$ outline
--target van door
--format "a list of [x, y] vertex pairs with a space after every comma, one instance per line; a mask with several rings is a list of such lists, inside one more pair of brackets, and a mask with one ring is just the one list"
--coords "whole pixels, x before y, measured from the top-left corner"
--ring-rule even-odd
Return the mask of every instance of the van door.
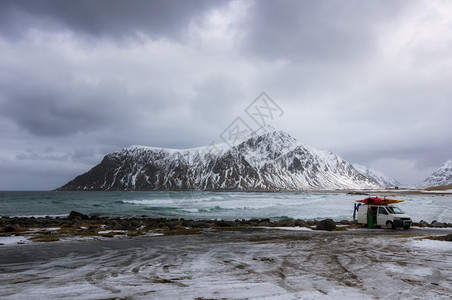
[[379, 207], [378, 208], [378, 214], [377, 221], [377, 225], [381, 226], [385, 226], [387, 221], [389, 218], [389, 214], [385, 207], [381, 206]]
[[377, 224], [378, 206], [368, 206], [367, 215], [367, 224], [369, 228], [372, 228], [377, 225]]
[[367, 224], [367, 205], [358, 205], [358, 223], [363, 224]]

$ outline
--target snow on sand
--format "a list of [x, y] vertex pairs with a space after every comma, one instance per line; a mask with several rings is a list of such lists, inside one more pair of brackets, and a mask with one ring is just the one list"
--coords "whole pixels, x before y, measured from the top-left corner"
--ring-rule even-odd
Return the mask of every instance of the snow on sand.
[[[294, 231], [285, 230], [244, 229], [240, 230], [207, 230], [200, 234], [176, 236], [141, 237], [129, 239], [47, 243], [0, 246], [0, 282], [3, 288], [0, 292], [0, 299], [48, 298], [73, 299], [125, 298], [140, 299], [192, 299], [200, 297], [206, 298], [249, 299], [386, 299], [400, 298], [448, 299], [452, 291], [452, 242], [424, 240], [421, 231], [354, 230], [347, 232]], [[450, 233], [450, 230], [427, 232], [439, 235]]]

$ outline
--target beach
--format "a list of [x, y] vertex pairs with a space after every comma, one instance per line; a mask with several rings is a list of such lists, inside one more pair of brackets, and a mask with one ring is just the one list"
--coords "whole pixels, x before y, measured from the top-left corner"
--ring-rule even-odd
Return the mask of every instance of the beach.
[[398, 230], [350, 228], [327, 231], [313, 230], [308, 227], [254, 227], [214, 228], [208, 227], [197, 231], [173, 232], [169, 234], [132, 236], [119, 234], [112, 238], [96, 236], [56, 241], [16, 243], [0, 246], [0, 280], [2, 288], [0, 294], [1, 299], [241, 299], [336, 299], [340, 298], [381, 299], [404, 298], [421, 299], [448, 299], [452, 293], [452, 243], [440, 239], [446, 235], [452, 233], [452, 228], [424, 228], [416, 227], [409, 230]]
[[[452, 242], [444, 240], [452, 231], [450, 195], [405, 195], [400, 207], [412, 217], [414, 223], [410, 229], [364, 228], [352, 220], [353, 204], [364, 196], [339, 193], [311, 193], [151, 192], [2, 192], [0, 196], [0, 272], [0, 299], [358, 299], [391, 299], [395, 297], [418, 299], [448, 299], [452, 291]], [[332, 231], [316, 230], [318, 223], [329, 218], [335, 225]]]

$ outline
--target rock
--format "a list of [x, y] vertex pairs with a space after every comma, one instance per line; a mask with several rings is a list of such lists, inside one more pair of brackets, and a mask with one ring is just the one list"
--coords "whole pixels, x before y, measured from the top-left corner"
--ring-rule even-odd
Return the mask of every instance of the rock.
[[352, 192], [348, 192], [347, 194], [352, 195], [364, 195], [368, 196], [369, 194], [361, 192], [351, 191]]
[[449, 241], [452, 242], [452, 234], [449, 234], [445, 236], [445, 241]]
[[309, 226], [316, 226], [319, 222], [316, 220], [308, 220], [307, 223]]
[[319, 222], [316, 227], [316, 230], [324, 230], [331, 231], [336, 228], [336, 226], [335, 222], [331, 219], [326, 219]]
[[86, 215], [76, 211], [71, 211], [67, 219], [71, 220], [78, 219], [88, 219], [90, 218]]
[[214, 222], [215, 226], [218, 227], [234, 227], [232, 226], [236, 225], [231, 222], [222, 220], [218, 220]]
[[348, 220], [342, 220], [341, 219], [340, 224], [345, 225], [350, 225], [350, 221]]
[[304, 220], [299, 219], [295, 220], [295, 226], [304, 227], [308, 227], [308, 225], [306, 221]]
[[418, 225], [421, 227], [428, 227], [429, 226], [428, 222], [427, 222], [423, 220], [421, 220]]
[[18, 228], [14, 225], [9, 224], [5, 225], [2, 229], [1, 232], [15, 232], [17, 229]]
[[275, 224], [271, 222], [261, 222], [260, 221], [259, 226], [268, 227], [275, 227]]
[[436, 220], [432, 222], [431, 227], [445, 227], [445, 224], [441, 222], [437, 222]]
[[279, 227], [294, 227], [295, 225], [295, 220], [291, 219], [285, 219], [283, 220], [279, 220], [275, 222], [275, 225]]
[[135, 228], [139, 228], [139, 227], [143, 226], [143, 222], [141, 220], [137, 220], [135, 219], [131, 221], [130, 220], [130, 225]]

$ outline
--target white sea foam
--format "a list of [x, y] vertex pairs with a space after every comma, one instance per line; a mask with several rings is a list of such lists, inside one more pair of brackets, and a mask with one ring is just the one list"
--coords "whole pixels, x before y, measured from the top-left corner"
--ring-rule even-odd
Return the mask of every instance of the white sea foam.
[[175, 201], [170, 199], [171, 200], [161, 199], [153, 199], [151, 200], [123, 200], [123, 203], [127, 203], [131, 204], [147, 206], [154, 206], [171, 205], [175, 204]]

